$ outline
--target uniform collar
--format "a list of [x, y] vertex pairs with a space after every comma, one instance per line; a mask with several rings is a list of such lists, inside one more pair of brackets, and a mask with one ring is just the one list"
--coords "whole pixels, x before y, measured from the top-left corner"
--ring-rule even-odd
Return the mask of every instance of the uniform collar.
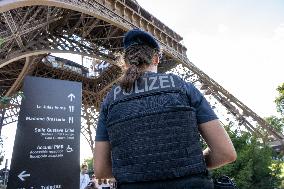
[[144, 74], [158, 74], [156, 72], [150, 71], [145, 71]]

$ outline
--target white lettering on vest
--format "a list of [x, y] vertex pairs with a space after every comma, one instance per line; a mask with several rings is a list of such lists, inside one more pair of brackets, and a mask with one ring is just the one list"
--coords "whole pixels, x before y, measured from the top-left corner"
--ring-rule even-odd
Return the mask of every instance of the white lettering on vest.
[[170, 78], [172, 86], [173, 87], [175, 87], [175, 84], [172, 76], [170, 74]]
[[148, 86], [148, 82], [147, 78], [143, 78], [145, 87], [145, 91], [149, 91]]
[[171, 86], [169, 85], [163, 85], [168, 82], [169, 84], [169, 80], [168, 76], [159, 76], [160, 83], [160, 87], [162, 88], [166, 88]]
[[152, 90], [157, 89], [160, 87], [158, 86], [154, 87], [154, 85], [155, 85], [157, 80], [157, 76], [155, 77], [149, 77], [149, 82], [151, 80], [153, 81], [148, 83], [150, 83], [149, 90], [149, 91]]
[[[172, 75], [161, 75], [159, 76], [148, 77], [143, 77], [143, 82], [140, 83], [140, 86], [139, 86], [137, 81], [135, 81], [134, 85], [128, 93], [119, 86], [116, 86], [114, 89], [114, 99], [115, 101], [118, 95], [118, 94], [122, 92], [124, 96], [125, 95], [129, 95], [133, 93], [133, 92], [138, 93], [145, 92], [157, 89], [167, 88], [171, 87], [175, 87], [175, 83]], [[141, 87], [140, 89], [138, 88]]]
[[118, 95], [121, 91], [121, 87], [120, 86], [116, 86], [118, 87], [115, 87], [114, 92], [114, 101], [116, 99], [117, 93]]
[[139, 91], [137, 81], [136, 79], [135, 84], [135, 93], [145, 92], [144, 91], [144, 89], [140, 89]]
[[128, 92], [126, 92], [125, 90], [121, 90], [123, 91], [123, 95], [130, 95], [133, 91], [133, 87], [130, 88], [132, 89]]

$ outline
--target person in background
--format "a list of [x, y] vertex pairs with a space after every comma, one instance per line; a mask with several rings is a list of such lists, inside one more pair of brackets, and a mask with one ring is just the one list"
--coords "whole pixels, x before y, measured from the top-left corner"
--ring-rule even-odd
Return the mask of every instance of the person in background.
[[87, 175], [88, 170], [88, 166], [87, 164], [83, 164], [81, 165], [80, 180], [80, 189], [85, 189], [85, 187], [89, 184], [90, 180], [88, 173]]
[[116, 183], [114, 178], [110, 178], [108, 181], [109, 185], [110, 185], [110, 189], [115, 189], [116, 187]]
[[102, 185], [103, 185], [102, 179], [99, 178], [96, 186], [98, 189], [102, 189]]
[[91, 181], [92, 182], [89, 182], [87, 186], [86, 185], [85, 189], [99, 189], [97, 188], [95, 183]]
[[108, 179], [105, 179], [103, 180], [102, 189], [110, 189], [110, 186], [107, 180]]
[[91, 181], [96, 183], [96, 177], [94, 173], [91, 177]]
[[[205, 98], [195, 86], [182, 80], [178, 75], [157, 73], [159, 63], [161, 59], [159, 44], [151, 34], [134, 28], [125, 34], [123, 42], [125, 52], [124, 57], [126, 68], [124, 75], [119, 83], [112, 88], [102, 103], [96, 132], [95, 155], [96, 178], [115, 178], [119, 189], [193, 189], [213, 189], [213, 182], [208, 173], [208, 169], [214, 169], [220, 167], [236, 160], [236, 153], [233, 145], [226, 131], [221, 125], [216, 115]], [[203, 151], [200, 140], [201, 134], [208, 147]]]

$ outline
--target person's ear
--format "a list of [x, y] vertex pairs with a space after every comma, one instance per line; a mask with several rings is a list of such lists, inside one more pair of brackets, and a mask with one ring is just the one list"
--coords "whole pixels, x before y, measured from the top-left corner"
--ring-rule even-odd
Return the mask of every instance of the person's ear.
[[131, 66], [129, 64], [125, 63], [123, 64], [122, 64], [121, 68], [123, 69], [121, 70], [126, 70]]
[[159, 56], [157, 54], [153, 56], [152, 61], [152, 65], [153, 63], [156, 67], [159, 63]]

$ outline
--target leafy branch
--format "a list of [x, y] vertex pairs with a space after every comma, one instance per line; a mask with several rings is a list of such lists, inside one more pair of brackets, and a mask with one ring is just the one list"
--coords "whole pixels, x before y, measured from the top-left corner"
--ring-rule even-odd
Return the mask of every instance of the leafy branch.
[[0, 46], [4, 43], [4, 39], [0, 37]]
[[0, 104], [3, 105], [8, 105], [11, 100], [18, 97], [25, 98], [25, 97], [22, 91], [18, 91], [18, 92], [11, 96], [0, 96]]
[[280, 95], [276, 98], [275, 102], [277, 107], [278, 112], [280, 112], [283, 116], [284, 114], [284, 83], [281, 84], [283, 85], [278, 86], [277, 90], [279, 94]]

